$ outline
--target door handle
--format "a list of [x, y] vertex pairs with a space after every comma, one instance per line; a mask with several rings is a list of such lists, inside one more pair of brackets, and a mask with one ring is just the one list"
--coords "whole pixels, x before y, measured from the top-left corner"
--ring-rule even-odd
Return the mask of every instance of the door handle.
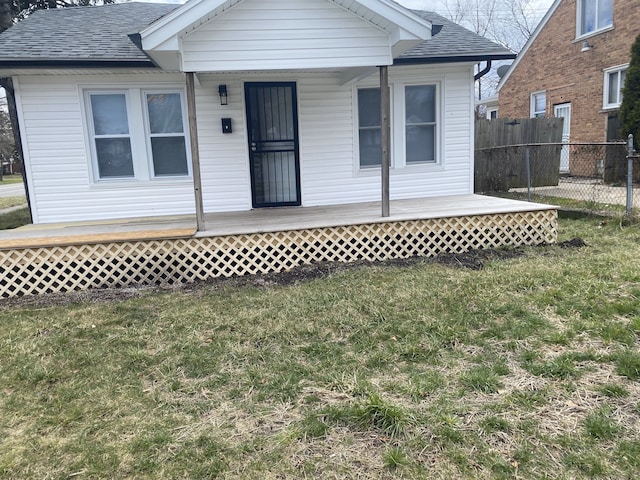
[[257, 144], [254, 142], [253, 141], [250, 145], [251, 151], [254, 152], [257, 150]]

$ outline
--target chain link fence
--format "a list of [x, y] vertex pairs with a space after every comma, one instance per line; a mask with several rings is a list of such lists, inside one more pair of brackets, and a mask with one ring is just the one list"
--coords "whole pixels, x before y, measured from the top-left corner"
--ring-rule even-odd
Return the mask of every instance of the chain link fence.
[[[555, 143], [503, 146], [476, 150], [476, 161], [475, 184], [477, 193], [506, 197], [555, 205], [561, 208], [579, 210], [597, 214], [617, 215], [630, 214], [633, 207], [640, 207], [640, 160], [634, 151], [631, 156], [626, 142], [611, 142], [607, 143]], [[629, 178], [629, 165], [634, 173]]]

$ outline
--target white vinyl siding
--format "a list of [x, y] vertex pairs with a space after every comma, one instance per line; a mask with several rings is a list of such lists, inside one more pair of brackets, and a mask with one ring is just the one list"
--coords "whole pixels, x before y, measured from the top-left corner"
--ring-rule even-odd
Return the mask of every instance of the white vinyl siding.
[[182, 39], [182, 71], [203, 72], [253, 70], [270, 70], [314, 68], [328, 68], [358, 66], [383, 65], [391, 63], [391, 50], [388, 34], [375, 26], [325, 0], [308, 0], [304, 2], [297, 0], [246, 0], [188, 34]]
[[[17, 77], [20, 120], [23, 131], [23, 142], [31, 202], [35, 223], [80, 221], [194, 213], [194, 198], [192, 180], [188, 177], [173, 177], [168, 179], [112, 178], [96, 183], [97, 174], [93, 160], [86, 92], [105, 91], [105, 85], [113, 92], [129, 92], [129, 121], [131, 132], [133, 156], [137, 158], [136, 169], [148, 171], [141, 97], [138, 92], [135, 101], [130, 93], [131, 88], [166, 83], [185, 84], [181, 75], [140, 75], [86, 75], [25, 76]], [[130, 108], [135, 103], [138, 108]], [[138, 115], [132, 115], [137, 109]]]
[[[270, 74], [247, 73], [201, 75], [196, 97], [204, 209], [209, 213], [251, 209], [249, 159], [244, 100], [244, 82], [267, 81], [296, 81], [298, 96], [302, 206], [312, 206], [375, 201], [380, 199], [380, 169], [358, 170], [357, 87], [341, 85], [339, 73], [278, 72]], [[19, 107], [24, 134], [25, 160], [36, 223], [96, 220], [195, 213], [192, 177], [134, 179], [95, 183], [91, 167], [91, 152], [83, 94], [109, 85], [114, 92], [136, 89], [140, 92], [176, 91], [175, 87], [185, 81], [181, 75], [163, 74], [95, 75], [59, 75], [18, 77]], [[441, 108], [439, 129], [442, 147], [437, 150], [441, 162], [404, 166], [404, 140], [394, 142], [393, 160], [395, 164], [391, 172], [391, 199], [397, 199], [472, 193], [473, 185], [473, 74], [471, 66], [431, 66], [425, 67], [395, 67], [390, 70], [390, 81], [394, 87], [392, 97], [402, 99], [404, 85], [439, 84]], [[139, 116], [130, 115], [131, 129], [140, 129], [141, 146], [133, 145], [134, 154], [145, 158], [149, 176], [152, 172], [142, 107]], [[400, 108], [392, 122], [392, 136], [404, 139], [404, 108]], [[219, 83], [228, 85], [228, 105], [221, 107], [217, 92]], [[219, 120], [224, 117], [233, 120], [233, 134], [223, 134]], [[357, 86], [375, 88], [378, 81], [375, 74]], [[143, 96], [137, 95], [137, 103], [143, 105]]]
[[[357, 101], [357, 87], [347, 91], [328, 75], [324, 77], [318, 75], [313, 80], [309, 79], [300, 82], [301, 157], [303, 206], [325, 205], [380, 200], [380, 169], [359, 169]], [[442, 147], [439, 152], [440, 163], [426, 163], [404, 166], [404, 108], [393, 108], [392, 113], [392, 166], [390, 180], [391, 199], [412, 198], [445, 195], [468, 194], [473, 192], [472, 166], [473, 162], [473, 127], [472, 120], [474, 102], [471, 67], [458, 66], [440, 67], [434, 65], [427, 67], [395, 67], [389, 70], [392, 87], [392, 98], [402, 102], [404, 84], [439, 83], [441, 87], [440, 100], [443, 104], [440, 129]], [[375, 87], [379, 83], [376, 74], [360, 83], [358, 88]], [[347, 121], [351, 121], [351, 131], [345, 130]]]

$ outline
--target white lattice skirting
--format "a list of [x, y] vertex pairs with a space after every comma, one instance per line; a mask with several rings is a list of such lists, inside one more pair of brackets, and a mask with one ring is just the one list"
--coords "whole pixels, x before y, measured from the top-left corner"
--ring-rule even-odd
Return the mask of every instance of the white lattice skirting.
[[0, 297], [7, 297], [98, 288], [184, 283], [221, 277], [284, 271], [300, 265], [318, 262], [351, 262], [361, 260], [373, 261], [416, 256], [432, 256], [442, 253], [460, 253], [473, 249], [553, 243], [557, 237], [557, 213], [553, 210], [392, 222], [237, 235], [76, 245], [0, 250]]

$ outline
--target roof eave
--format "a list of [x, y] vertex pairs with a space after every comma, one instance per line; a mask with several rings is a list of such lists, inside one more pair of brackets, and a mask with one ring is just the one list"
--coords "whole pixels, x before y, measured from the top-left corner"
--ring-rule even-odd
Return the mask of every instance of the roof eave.
[[418, 57], [412, 57], [396, 58], [394, 61], [394, 65], [417, 65], [426, 64], [449, 63], [465, 63], [474, 62], [474, 63], [491, 60], [511, 60], [516, 58], [516, 54], [512, 53], [494, 54], [472, 54], [454, 55], [440, 56]]
[[0, 60], [0, 68], [101, 68], [149, 68], [158, 69], [150, 60], [103, 59], [9, 59], [7, 60]]
[[370, 0], [355, 0], [358, 4], [387, 19], [399, 28], [408, 32], [419, 39], [427, 40], [431, 38], [432, 34], [432, 22], [417, 15], [409, 9], [393, 1], [385, 0], [378, 0], [375, 3]]

